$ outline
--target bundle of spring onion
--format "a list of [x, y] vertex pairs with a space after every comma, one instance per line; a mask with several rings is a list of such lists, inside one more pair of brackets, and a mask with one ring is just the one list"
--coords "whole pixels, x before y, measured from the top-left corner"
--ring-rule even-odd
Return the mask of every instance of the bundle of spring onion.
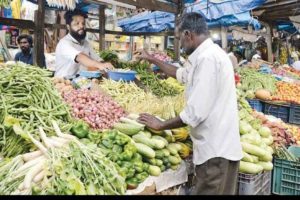
[[29, 138], [22, 132], [25, 131], [35, 135], [39, 126], [43, 126], [48, 131], [53, 133], [51, 125], [51, 120], [56, 120], [60, 124], [63, 131], [68, 131], [71, 127], [71, 116], [69, 112], [69, 109], [62, 99], [59, 93], [54, 88], [50, 78], [51, 73], [49, 71], [21, 63], [13, 63], [0, 69], [0, 151], [3, 157], [14, 156], [27, 151], [30, 146], [25, 140]]
[[0, 163], [0, 194], [5, 195], [13, 194], [18, 195], [40, 194], [43, 195], [51, 194], [64, 195], [81, 195], [85, 194], [94, 195], [98, 194], [109, 195], [117, 195], [124, 194], [126, 189], [126, 185], [124, 177], [120, 176], [118, 172], [117, 165], [106, 158], [105, 153], [96, 145], [86, 145], [82, 143], [74, 136], [62, 133], [55, 121], [51, 121], [57, 136], [47, 137], [42, 127], [39, 127], [39, 132], [42, 142], [36, 139], [28, 132], [28, 135], [33, 144], [37, 146], [39, 150], [21, 155], [19, 155], [11, 160], [4, 159]]

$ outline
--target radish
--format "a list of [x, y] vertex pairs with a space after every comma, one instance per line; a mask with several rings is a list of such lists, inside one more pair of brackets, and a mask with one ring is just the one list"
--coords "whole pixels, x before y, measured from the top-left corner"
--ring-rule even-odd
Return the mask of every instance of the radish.
[[26, 175], [24, 179], [24, 189], [29, 189], [31, 187], [31, 183], [33, 179], [37, 174], [43, 170], [43, 167], [45, 163], [45, 161], [43, 161], [37, 164], [37, 165], [30, 169], [28, 173]]
[[36, 151], [28, 153], [22, 155], [23, 160], [26, 162], [28, 162], [28, 161], [33, 159], [41, 155], [42, 155], [42, 151], [38, 150], [39, 151]]

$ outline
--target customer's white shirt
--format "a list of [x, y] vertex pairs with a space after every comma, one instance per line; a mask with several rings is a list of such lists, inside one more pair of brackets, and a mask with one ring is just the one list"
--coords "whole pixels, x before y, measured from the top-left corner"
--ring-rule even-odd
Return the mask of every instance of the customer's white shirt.
[[187, 104], [184, 109], [180, 114], [182, 121], [192, 127], [191, 132], [191, 136], [193, 143], [193, 161], [195, 165], [199, 165], [212, 158], [219, 157], [234, 161], [242, 159], [242, 149], [240, 141], [238, 111], [236, 91], [234, 79], [234, 73], [231, 61], [228, 56], [218, 45], [213, 43], [212, 39], [207, 39], [190, 55], [184, 67], [177, 70], [177, 79], [181, 82], [186, 84], [186, 94]]
[[293, 68], [299, 71], [300, 71], [300, 61], [295, 61], [292, 65]]
[[87, 40], [84, 40], [81, 44], [69, 34], [68, 34], [60, 40], [56, 48], [56, 66], [55, 77], [61, 77], [72, 76], [77, 74], [81, 68], [85, 70], [86, 66], [81, 66], [79, 63], [75, 62], [75, 58], [79, 53], [83, 53], [95, 60], [97, 61], [101, 61], [101, 59], [94, 51], [90, 46]]

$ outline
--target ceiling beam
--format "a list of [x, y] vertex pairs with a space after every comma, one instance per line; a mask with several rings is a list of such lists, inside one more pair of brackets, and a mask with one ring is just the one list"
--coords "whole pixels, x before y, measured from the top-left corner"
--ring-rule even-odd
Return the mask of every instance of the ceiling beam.
[[278, 7], [286, 5], [294, 4], [300, 1], [297, 0], [281, 0], [283, 1], [278, 1], [270, 3], [266, 3], [259, 7], [253, 10], [259, 10], [268, 9], [276, 7]]
[[167, 3], [156, 0], [116, 0], [114, 1], [125, 3], [131, 5], [133, 5], [137, 7], [144, 8], [151, 10], [162, 11], [173, 13], [177, 13], [178, 10], [177, 5], [171, 3]]

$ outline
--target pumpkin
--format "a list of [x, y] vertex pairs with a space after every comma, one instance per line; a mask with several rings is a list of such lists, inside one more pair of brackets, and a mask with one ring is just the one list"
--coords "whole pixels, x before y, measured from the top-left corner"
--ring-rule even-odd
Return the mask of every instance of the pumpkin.
[[268, 90], [262, 89], [260, 89], [256, 91], [255, 94], [256, 98], [263, 100], [270, 100], [271, 98], [271, 94]]

